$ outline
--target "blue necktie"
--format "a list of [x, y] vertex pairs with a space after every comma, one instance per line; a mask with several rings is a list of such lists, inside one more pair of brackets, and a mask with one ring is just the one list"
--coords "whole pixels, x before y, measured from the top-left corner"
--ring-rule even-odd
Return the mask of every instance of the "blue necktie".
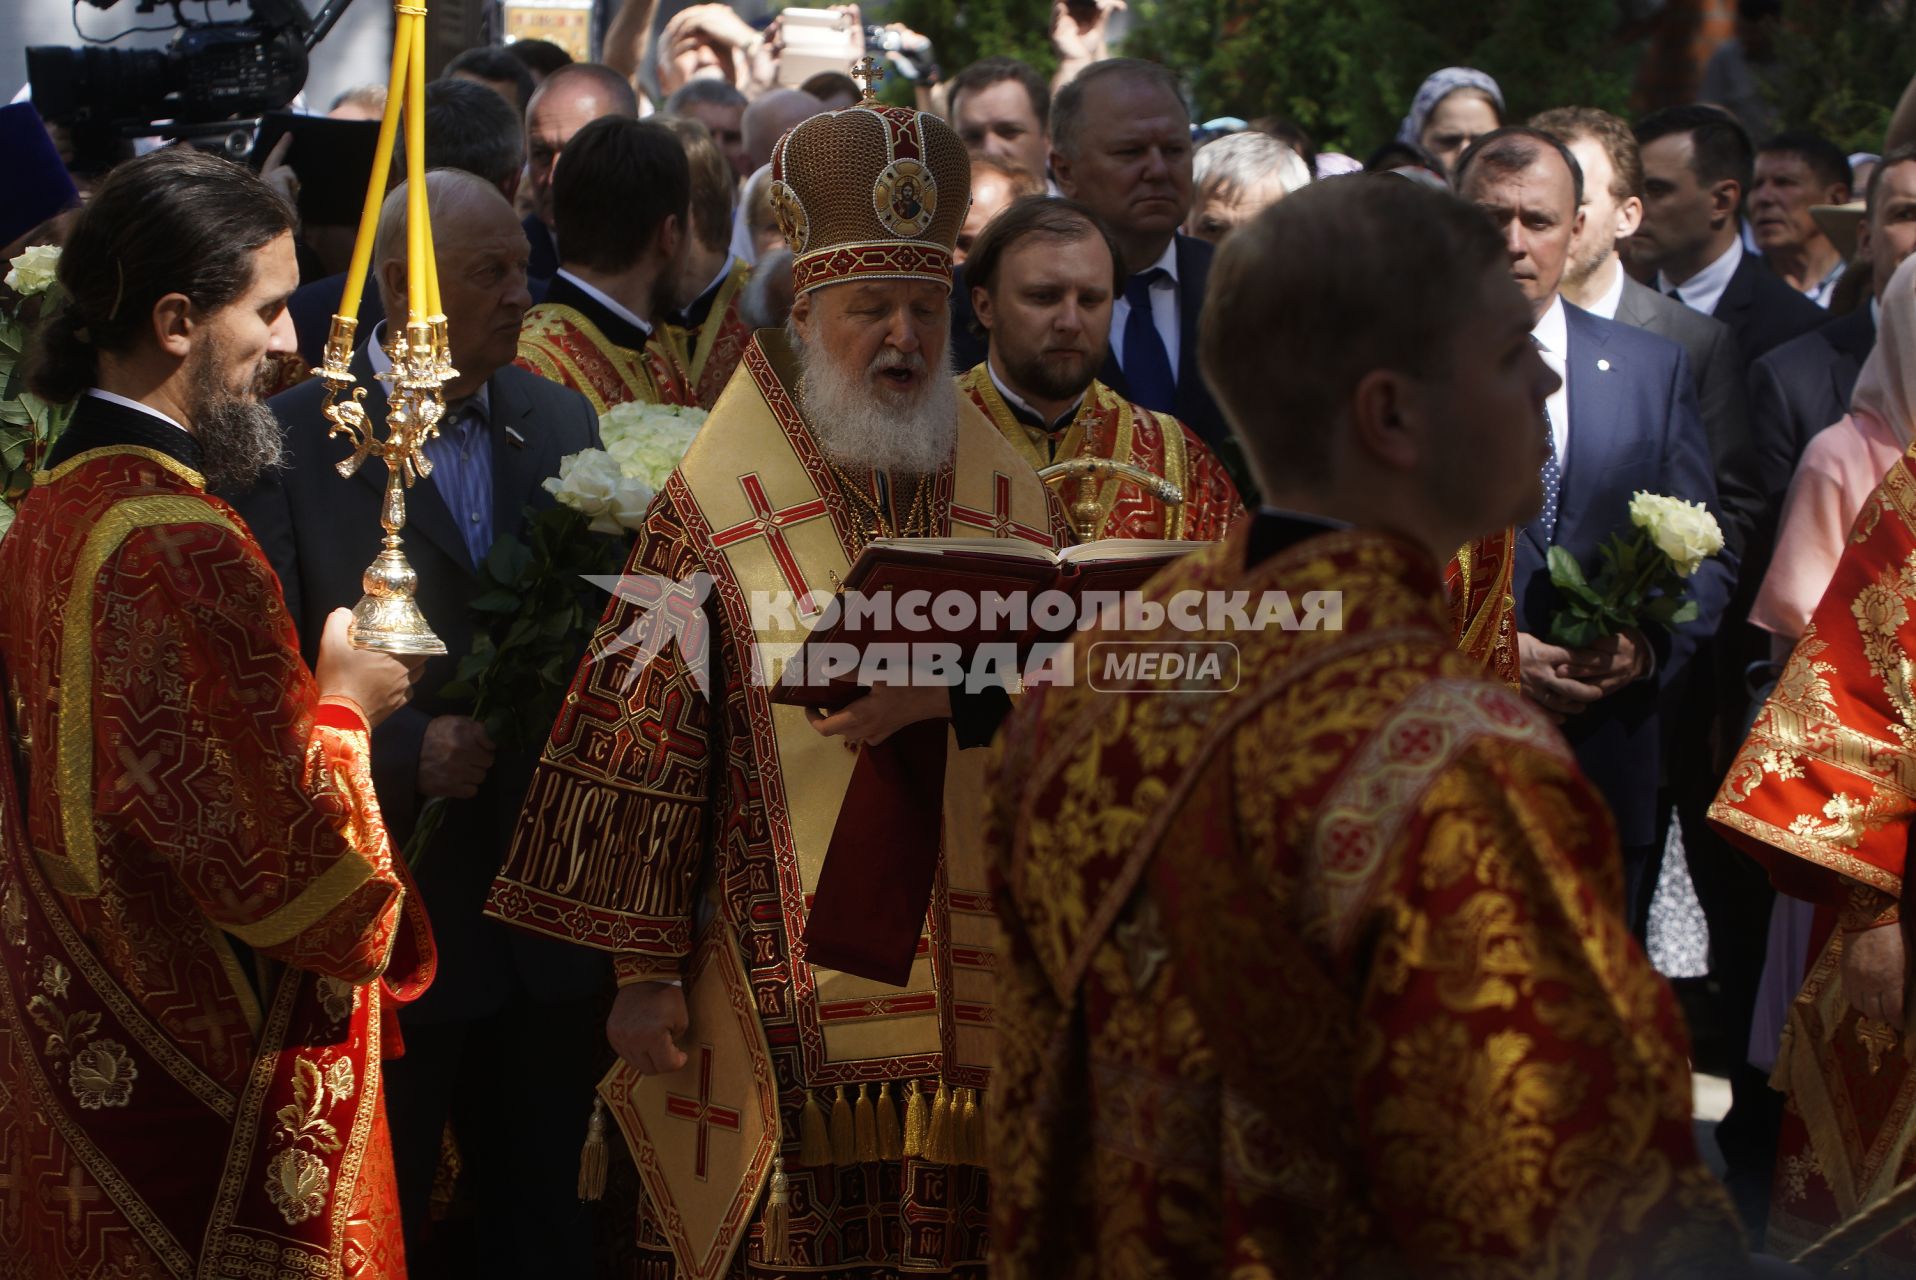
[[1153, 282], [1165, 278], [1168, 273], [1161, 268], [1152, 268], [1129, 277], [1124, 294], [1129, 310], [1124, 327], [1121, 365], [1132, 401], [1154, 411], [1172, 412], [1176, 393], [1176, 376], [1171, 366], [1166, 348], [1155, 324], [1150, 293]]
[[[1546, 545], [1554, 541], [1557, 523], [1561, 481], [1561, 470], [1555, 442], [1554, 424], [1546, 401], [1543, 410], [1542, 421], [1548, 452], [1541, 470], [1543, 502], [1538, 520], [1542, 528]], [[1533, 337], [1532, 342], [1542, 351], [1542, 344]]]

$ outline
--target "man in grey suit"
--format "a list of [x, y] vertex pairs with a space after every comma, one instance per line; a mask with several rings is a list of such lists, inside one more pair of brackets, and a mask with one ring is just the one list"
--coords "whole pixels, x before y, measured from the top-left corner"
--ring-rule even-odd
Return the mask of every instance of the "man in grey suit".
[[[441, 169], [427, 176], [442, 296], [457, 377], [448, 387], [439, 437], [425, 447], [434, 469], [408, 492], [404, 551], [417, 573], [419, 606], [450, 652], [428, 662], [411, 703], [372, 735], [372, 770], [381, 809], [396, 841], [406, 841], [426, 800], [445, 797], [448, 815], [414, 874], [437, 943], [438, 971], [429, 993], [400, 1014], [406, 1054], [387, 1062], [383, 1074], [411, 1275], [585, 1277], [593, 1274], [591, 1220], [574, 1199], [579, 1145], [601, 1061], [611, 974], [599, 955], [526, 935], [482, 917], [480, 907], [502, 857], [534, 761], [496, 751], [467, 698], [446, 689], [475, 636], [471, 602], [483, 590], [479, 572], [495, 536], [521, 532], [524, 511], [553, 501], [541, 487], [565, 455], [600, 445], [598, 422], [585, 398], [511, 365], [526, 308], [528, 243], [511, 207], [495, 187], [468, 172]], [[386, 469], [373, 459], [348, 479], [334, 471], [346, 445], [328, 438], [321, 382], [312, 379], [270, 402], [286, 433], [287, 468], [234, 500], [277, 572], [304, 649], [311, 654], [325, 614], [359, 599], [361, 573], [377, 552]], [[477, 1209], [464, 1241], [432, 1239], [431, 1194], [448, 1116], [462, 1153], [461, 1192]], [[374, 259], [385, 314], [403, 324], [406, 283], [401, 187], [388, 200]], [[361, 338], [353, 363], [369, 418], [384, 427], [382, 326]]]

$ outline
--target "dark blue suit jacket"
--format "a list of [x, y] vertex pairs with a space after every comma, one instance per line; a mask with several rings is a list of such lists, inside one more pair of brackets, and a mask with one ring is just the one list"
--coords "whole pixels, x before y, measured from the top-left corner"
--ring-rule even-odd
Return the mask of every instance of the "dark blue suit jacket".
[[[1175, 241], [1178, 272], [1180, 347], [1174, 415], [1216, 451], [1231, 438], [1230, 428], [1200, 373], [1198, 355], [1200, 321], [1214, 249], [1208, 242], [1178, 234]], [[962, 372], [985, 360], [988, 342], [975, 318], [962, 266], [955, 270], [952, 295], [952, 347], [955, 367]], [[1131, 393], [1116, 354], [1112, 350], [1098, 376], [1099, 380], [1123, 397]]]
[[[1707, 504], [1721, 521], [1709, 449], [1684, 351], [1673, 342], [1633, 327], [1597, 317], [1565, 303], [1569, 339], [1565, 365], [1569, 412], [1568, 456], [1562, 475], [1556, 540], [1590, 572], [1597, 568], [1599, 543], [1627, 523], [1630, 497], [1637, 489]], [[1707, 561], [1689, 583], [1700, 616], [1673, 635], [1651, 626], [1649, 638], [1658, 658], [1656, 673], [1570, 717], [1563, 726], [1583, 768], [1609, 801], [1624, 846], [1654, 843], [1659, 772], [1658, 704], [1660, 691], [1680, 679], [1699, 642], [1716, 630], [1735, 581], [1736, 560], [1728, 549]], [[1562, 595], [1550, 580], [1546, 560], [1549, 538], [1538, 522], [1521, 530], [1515, 553], [1514, 588], [1520, 630], [1545, 639]]]
[[[484, 898], [500, 866], [534, 762], [501, 753], [477, 798], [454, 802], [416, 877], [438, 944], [439, 971], [428, 993], [404, 1012], [409, 1021], [456, 1021], [484, 1016], [503, 1007], [516, 988], [549, 1002], [585, 999], [610, 984], [609, 963], [601, 953], [516, 931], [481, 915]], [[332, 465], [348, 452], [343, 440], [328, 438], [322, 408], [324, 385], [316, 378], [275, 397], [269, 404], [285, 429], [286, 467], [234, 499], [278, 575], [309, 664], [328, 613], [360, 599], [362, 572], [378, 551], [385, 466], [372, 458], [350, 479], [340, 477]], [[429, 478], [408, 491], [403, 550], [418, 576], [418, 604], [450, 653], [428, 661], [411, 702], [383, 722], [371, 737], [376, 795], [396, 845], [410, 837], [421, 804], [415, 781], [426, 726], [435, 715], [470, 714], [470, 703], [441, 693], [472, 644], [474, 629], [469, 604], [480, 582], [452, 513]], [[494, 529], [498, 535], [522, 530], [524, 509], [551, 505], [541, 481], [557, 473], [561, 456], [601, 445], [597, 419], [585, 397], [509, 365], [488, 381]], [[354, 360], [368, 415], [383, 431], [386, 401], [363, 351]], [[509, 426], [525, 443], [516, 445], [505, 433]]]

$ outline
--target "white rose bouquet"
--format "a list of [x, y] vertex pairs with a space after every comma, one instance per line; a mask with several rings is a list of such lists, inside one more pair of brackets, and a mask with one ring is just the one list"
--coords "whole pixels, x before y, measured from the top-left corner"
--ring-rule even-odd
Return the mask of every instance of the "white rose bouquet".
[[1701, 504], [1638, 490], [1629, 503], [1629, 526], [1614, 532], [1598, 547], [1600, 563], [1596, 573], [1587, 577], [1581, 565], [1562, 546], [1552, 546], [1547, 553], [1551, 581], [1564, 593], [1565, 601], [1552, 618], [1550, 639], [1569, 648], [1582, 648], [1607, 635], [1640, 628], [1647, 622], [1672, 629], [1697, 617], [1697, 604], [1686, 597], [1685, 584], [1708, 558], [1723, 550], [1723, 535], [1713, 515]]
[[[478, 623], [472, 650], [462, 660], [445, 696], [472, 699], [472, 713], [501, 750], [532, 754], [541, 750], [600, 609], [586, 578], [618, 574], [657, 491], [678, 464], [705, 416], [703, 410], [625, 403], [601, 416], [602, 449], [587, 449], [561, 459], [559, 474], [543, 483], [556, 505], [526, 514], [525, 538], [500, 533], [478, 571], [483, 589], [471, 604]], [[424, 808], [406, 847], [407, 860], [416, 867], [444, 816], [444, 800], [434, 799]]]
[[55, 278], [61, 249], [51, 245], [31, 246], [11, 260], [3, 282], [14, 295], [12, 302], [0, 300], [0, 533], [11, 524], [13, 510], [30, 486], [32, 476], [54, 444], [70, 413], [70, 406], [48, 404], [26, 390], [18, 368], [37, 320], [55, 307], [61, 295]]

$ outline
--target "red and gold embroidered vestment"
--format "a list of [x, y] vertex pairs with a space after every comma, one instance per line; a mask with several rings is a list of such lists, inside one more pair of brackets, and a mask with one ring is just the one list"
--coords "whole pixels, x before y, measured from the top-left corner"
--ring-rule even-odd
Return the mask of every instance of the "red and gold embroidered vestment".
[[1342, 629], [1164, 636], [1180, 643], [1227, 638], [1239, 645], [1242, 678], [1229, 692], [1175, 693], [1119, 680], [1030, 690], [1000, 736], [986, 836], [1005, 939], [998, 969], [999, 1052], [990, 1117], [994, 1276], [1017, 1280], [1134, 1275], [1511, 1277], [1701, 1275], [1742, 1255], [1732, 1210], [1694, 1148], [1685, 1037], [1673, 996], [1627, 933], [1612, 824], [1558, 732], [1515, 693], [1492, 682], [1451, 644], [1437, 565], [1393, 537], [1352, 530], [1309, 538], [1246, 570], [1243, 531], [1164, 570], [1145, 591], [1161, 601], [1179, 591], [1342, 591]]
[[[1909, 684], [1916, 651], [1916, 474], [1909, 454], [1898, 460], [1862, 508], [1829, 585], [1742, 746], [1708, 814], [1738, 845], [1762, 862], [1780, 891], [1829, 906], [1840, 921], [1792, 1004], [1771, 1085], [1788, 1094], [1768, 1231], [1773, 1249], [1794, 1253], [1916, 1172], [1916, 1072], [1898, 1030], [1849, 1006], [1839, 976], [1845, 938], [1867, 928], [1898, 928], [1906, 852], [1916, 805], [1916, 698]], [[1916, 1267], [1916, 1229], [1902, 1228], [1870, 1253], [1885, 1266]]]
[[[987, 1188], [975, 1147], [935, 1139], [960, 1124], [969, 1133], [990, 1073], [994, 936], [977, 828], [984, 750], [947, 750], [943, 840], [927, 926], [905, 988], [810, 965], [801, 944], [811, 900], [852, 779], [856, 755], [811, 729], [802, 708], [776, 705], [749, 672], [798, 648], [812, 621], [802, 610], [754, 608], [754, 599], [828, 594], [864, 544], [873, 489], [854, 502], [847, 473], [827, 462], [795, 403], [796, 370], [780, 334], [764, 330], [648, 514], [626, 568], [626, 585], [601, 622], [536, 773], [487, 912], [519, 927], [613, 952], [621, 982], [688, 977], [693, 1008], [742, 1008], [755, 1027], [736, 1035], [727, 1017], [702, 1022], [684, 1076], [641, 1081], [638, 1110], [661, 1136], [633, 1142], [647, 1189], [674, 1202], [661, 1211], [652, 1195], [641, 1219], [641, 1246], [677, 1257], [680, 1275], [738, 1274], [785, 1275], [766, 1260], [758, 1197], [772, 1153], [741, 1141], [741, 1117], [771, 1097], [771, 1114], [743, 1127], [785, 1136], [779, 1152], [790, 1181], [790, 1266], [800, 1275], [984, 1274]], [[1056, 500], [985, 419], [960, 397], [955, 460], [930, 480], [928, 537], [1018, 537], [1053, 549], [1069, 541]], [[854, 1118], [890, 1112], [895, 1132], [923, 1113], [938, 1129], [904, 1136], [904, 1158], [839, 1144], [817, 1161], [806, 1153], [807, 1114], [843, 1111], [849, 1141]], [[716, 1238], [712, 1272], [687, 1267]], [[708, 1001], [704, 981], [732, 984]]]
[[[1218, 541], [1244, 512], [1234, 484], [1212, 451], [1178, 420], [1127, 401], [1099, 382], [1093, 380], [1073, 418], [1053, 446], [1044, 433], [1020, 423], [993, 382], [986, 364], [980, 364], [959, 377], [960, 387], [1035, 470], [1076, 457], [1110, 458], [1135, 465], [1176, 485], [1185, 499], [1181, 505], [1168, 507], [1130, 481], [1111, 477], [1099, 481], [1098, 504], [1103, 516], [1096, 537]], [[1060, 491], [1068, 511], [1077, 499], [1082, 480], [1068, 480]]]
[[0, 777], [0, 1267], [8, 1276], [403, 1277], [405, 1270], [378, 1068], [385, 1015], [430, 980], [431, 943], [424, 917], [406, 893], [373, 796], [367, 726], [355, 707], [319, 700], [271, 568], [237, 514], [176, 459], [141, 447], [92, 448], [40, 477], [0, 545], [0, 662], [8, 692]]

